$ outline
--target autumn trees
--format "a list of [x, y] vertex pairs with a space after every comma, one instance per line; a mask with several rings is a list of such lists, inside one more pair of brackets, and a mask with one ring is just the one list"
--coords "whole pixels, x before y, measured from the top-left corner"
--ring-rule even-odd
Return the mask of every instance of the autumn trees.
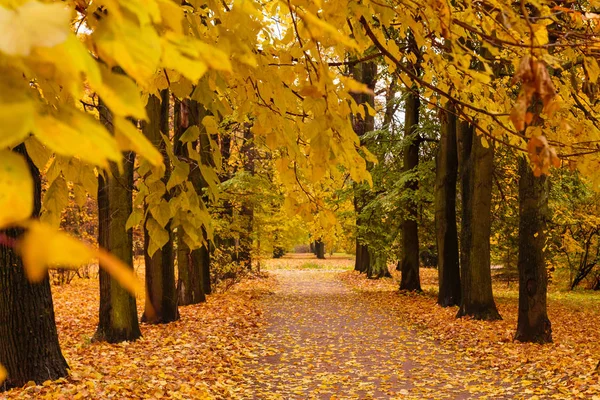
[[[591, 4], [574, 7], [544, 1], [515, 4], [438, 1], [389, 5], [369, 2], [283, 2], [268, 7], [256, 1], [182, 4], [168, 0], [153, 0], [144, 5], [120, 0], [105, 2], [4, 2], [0, 7], [1, 20], [10, 22], [1, 41], [0, 149], [4, 167], [0, 172], [0, 229], [19, 229], [37, 240], [4, 241], [5, 268], [21, 254], [27, 276], [43, 277], [48, 263], [74, 266], [100, 256], [100, 321], [96, 338], [111, 341], [132, 340], [140, 336], [133, 294], [123, 289], [137, 287], [132, 281], [132, 229], [144, 228], [147, 300], [144, 321], [167, 322], [177, 318], [177, 306], [202, 301], [210, 289], [210, 248], [218, 255], [215, 243], [232, 245], [237, 260], [251, 268], [253, 250], [276, 230], [262, 218], [268, 213], [279, 223], [283, 220], [278, 210], [311, 222], [319, 239], [340, 227], [334, 216], [342, 208], [338, 189], [349, 183], [365, 187], [353, 193], [358, 217], [357, 269], [382, 268], [390, 258], [399, 260], [402, 289], [420, 291], [419, 250], [435, 213], [441, 287], [439, 303], [447, 306], [460, 303], [459, 314], [485, 319], [499, 318], [491, 291], [490, 255], [491, 213], [496, 151], [515, 158], [526, 152], [535, 177], [529, 176], [525, 160], [520, 168], [523, 190], [519, 190], [519, 265], [521, 276], [523, 326], [540, 327], [542, 337], [549, 339], [544, 306], [545, 292], [543, 241], [547, 220], [533, 211], [545, 209], [541, 175], [551, 174], [550, 165], [568, 164], [596, 188], [598, 122], [594, 89], [600, 75], [597, 57], [586, 45], [597, 36], [597, 17]], [[111, 251], [118, 260], [66, 238], [55, 229], [70, 192], [79, 200], [97, 197], [99, 220], [98, 245]], [[43, 198], [41, 224], [31, 222], [37, 215], [33, 191], [23, 191], [20, 184], [32, 184], [38, 177], [34, 170], [19, 175], [19, 160], [6, 155], [24, 143], [35, 166], [48, 178], [48, 189]], [[212, 235], [218, 218], [232, 220], [239, 229], [226, 238]], [[427, 163], [437, 151], [437, 183]], [[520, 328], [518, 338], [537, 340], [540, 336]], [[48, 292], [40, 282], [38, 297], [48, 306]], [[61, 239], [62, 246], [31, 246], [37, 241], [45, 245]], [[442, 121], [436, 118], [438, 108], [444, 109]], [[393, 122], [403, 113], [403, 125]], [[15, 230], [4, 235], [14, 240]]]

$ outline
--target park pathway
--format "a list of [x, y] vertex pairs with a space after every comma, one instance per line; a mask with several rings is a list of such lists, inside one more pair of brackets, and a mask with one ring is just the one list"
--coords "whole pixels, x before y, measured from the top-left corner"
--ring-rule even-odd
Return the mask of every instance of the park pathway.
[[[442, 398], [451, 399], [486, 398], [474, 392], [480, 378], [469, 372], [476, 368], [474, 361], [456, 360], [457, 354], [438, 345], [423, 332], [417, 333], [414, 328], [403, 324], [376, 295], [353, 291], [338, 279], [340, 271], [324, 270], [296, 270], [271, 270], [278, 282], [275, 292], [262, 297], [262, 304], [266, 325], [261, 333], [253, 357], [245, 361], [245, 393], [252, 393], [255, 399], [333, 399]], [[457, 370], [456, 364], [463, 366]]]

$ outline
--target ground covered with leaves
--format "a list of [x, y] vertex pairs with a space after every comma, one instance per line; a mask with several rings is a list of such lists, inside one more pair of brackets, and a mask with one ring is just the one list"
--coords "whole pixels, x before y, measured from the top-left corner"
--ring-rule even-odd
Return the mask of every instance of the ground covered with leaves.
[[142, 325], [144, 338], [136, 342], [116, 345], [90, 342], [97, 323], [97, 280], [76, 278], [71, 284], [53, 288], [59, 335], [63, 351], [71, 368], [71, 377], [39, 386], [32, 385], [5, 393], [6, 398], [67, 399], [87, 398], [282, 399], [476, 398], [571, 398], [600, 399], [600, 381], [595, 368], [600, 358], [598, 322], [600, 318], [599, 293], [550, 290], [549, 309], [555, 343], [543, 346], [513, 342], [517, 311], [517, 284], [497, 283], [494, 288], [499, 309], [504, 319], [493, 323], [454, 318], [456, 308], [443, 309], [435, 305], [437, 270], [421, 269], [424, 294], [398, 293], [397, 277], [370, 281], [352, 270], [353, 260], [335, 255], [326, 260], [317, 260], [305, 255], [268, 261], [262, 265], [264, 273], [245, 280], [225, 293], [208, 296], [208, 303], [180, 308], [181, 321], [165, 325]]
[[[249, 352], [248, 348], [254, 341], [261, 319], [261, 313], [258, 300], [262, 292], [269, 291], [274, 281], [268, 278], [254, 277], [241, 283], [226, 293], [210, 295], [206, 303], [178, 308], [181, 315], [180, 321], [163, 325], [141, 324], [143, 338], [135, 342], [118, 344], [94, 343], [91, 340], [98, 322], [98, 309], [99, 299], [97, 279], [76, 279], [68, 285], [54, 286], [53, 291], [57, 325], [61, 347], [71, 370], [68, 378], [52, 382], [48, 381], [40, 386], [31, 385], [2, 394], [8, 398], [59, 399], [115, 399], [162, 398], [185, 399], [240, 398], [245, 396], [236, 394], [236, 386], [244, 373], [241, 359]], [[143, 310], [143, 298], [137, 298], [139, 315]]]

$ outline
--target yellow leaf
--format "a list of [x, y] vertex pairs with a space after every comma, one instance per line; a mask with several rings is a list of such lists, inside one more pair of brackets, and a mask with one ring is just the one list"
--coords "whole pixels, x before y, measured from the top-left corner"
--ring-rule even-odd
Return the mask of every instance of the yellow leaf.
[[0, 148], [12, 147], [23, 141], [32, 131], [34, 126], [32, 117], [35, 113], [34, 103], [22, 93], [17, 92], [2, 85], [0, 85]]
[[134, 294], [143, 292], [143, 286], [136, 277], [132, 269], [103, 249], [96, 250], [70, 236], [65, 233], [56, 230], [38, 221], [31, 221], [24, 225], [29, 228], [19, 243], [19, 248], [28, 279], [33, 282], [42, 280], [45, 276], [48, 266], [70, 267], [75, 268], [92, 261], [97, 257], [100, 262], [100, 266], [104, 269], [127, 290]]
[[122, 156], [115, 140], [98, 121], [85, 113], [78, 111], [66, 111], [56, 117], [49, 115], [38, 115], [36, 122], [36, 136], [42, 143], [55, 152], [62, 155], [75, 157], [95, 165], [106, 166], [108, 160], [120, 162]]
[[489, 148], [489, 144], [487, 140], [484, 136], [481, 136], [481, 143], [484, 148]]
[[595, 58], [589, 57], [585, 57], [584, 59], [584, 63], [585, 69], [591, 82], [596, 82], [600, 74], [600, 69], [597, 62]]
[[147, 86], [152, 80], [153, 76], [158, 68], [161, 55], [161, 45], [159, 37], [155, 29], [150, 25], [140, 25], [135, 21], [125, 18], [119, 21], [107, 16], [101, 20], [101, 24], [96, 30], [96, 46], [100, 57], [111, 66], [118, 65], [140, 85]]
[[133, 269], [129, 267], [116, 257], [102, 249], [99, 249], [97, 254], [98, 256], [101, 268], [105, 269], [111, 276], [114, 279], [124, 288], [133, 294], [140, 294], [144, 293], [144, 286], [137, 278]]
[[8, 374], [7, 371], [4, 366], [0, 364], [0, 383], [1, 383], [6, 379]]
[[133, 125], [131, 121], [121, 117], [114, 117], [115, 131], [115, 137], [122, 151], [130, 150], [134, 151], [138, 154], [143, 157], [154, 166], [158, 166], [163, 165], [163, 156], [141, 132]]
[[184, 16], [182, 7], [171, 0], [158, 0], [158, 4], [162, 18], [162, 24], [175, 32], [179, 34], [182, 33], [182, 23]]
[[50, 3], [43, 3], [32, 0], [15, 9], [8, 9], [0, 6], [0, 50], [8, 55], [25, 56], [29, 55], [33, 47], [52, 47], [65, 41], [70, 33], [70, 27], [71, 11], [62, 2]]
[[7, 150], [0, 150], [0, 228], [26, 219], [30, 217], [33, 210], [33, 183], [28, 166], [24, 158], [20, 155]]
[[218, 125], [216, 119], [212, 116], [205, 116], [201, 121], [204, 126], [205, 127], [208, 134], [217, 134], [218, 132]]
[[344, 34], [340, 32], [337, 28], [314, 15], [309, 12], [293, 6], [294, 10], [305, 23], [311, 31], [315, 34], [330, 38], [351, 48], [358, 49], [359, 47], [357, 43]]
[[140, 91], [136, 84], [131, 79], [124, 75], [111, 72], [108, 68], [102, 68], [102, 83], [96, 86], [92, 85], [102, 100], [115, 115], [122, 116], [130, 116], [137, 119], [146, 119], [147, 117], [144, 104], [140, 95]]
[[46, 271], [48, 266], [72, 267], [78, 267], [88, 262], [93, 258], [94, 254], [91, 248], [66, 234], [55, 230], [49, 226], [38, 221], [32, 221], [27, 224], [28, 230], [20, 242], [19, 247], [28, 279], [33, 282], [41, 281], [45, 277]]

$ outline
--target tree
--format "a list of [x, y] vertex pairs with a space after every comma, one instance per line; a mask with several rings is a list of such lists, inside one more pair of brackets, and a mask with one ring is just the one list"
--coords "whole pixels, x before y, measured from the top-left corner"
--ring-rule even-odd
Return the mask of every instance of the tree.
[[547, 343], [552, 342], [551, 324], [547, 314], [547, 274], [544, 255], [546, 242], [546, 221], [548, 209], [548, 179], [544, 176], [535, 176], [526, 158], [522, 156], [519, 163], [519, 255], [518, 259], [519, 281], [519, 308], [517, 328], [515, 339], [524, 342]]
[[325, 259], [325, 245], [321, 238], [315, 241], [315, 254], [318, 259]]
[[435, 212], [436, 236], [438, 256], [439, 289], [438, 298], [438, 304], [444, 307], [460, 305], [461, 293], [459, 259], [458, 237], [456, 221], [456, 192], [458, 161], [456, 132], [457, 126], [454, 106], [448, 103], [446, 111], [440, 113], [442, 120], [441, 136], [436, 159]]
[[[356, 221], [357, 230], [356, 247], [355, 270], [372, 275], [372, 263], [369, 245], [364, 236], [368, 235], [368, 230], [369, 218], [362, 214], [363, 209], [366, 204], [371, 201], [373, 196], [371, 191], [365, 183], [354, 183], [354, 205], [357, 216]], [[364, 105], [363, 111], [352, 116], [354, 133], [359, 137], [361, 146], [366, 146], [366, 134], [374, 130], [375, 120], [368, 107], [373, 109], [375, 105], [374, 95], [367, 93], [355, 93], [351, 96], [358, 106]], [[351, 68], [352, 75], [355, 80], [364, 84], [373, 92], [377, 81], [377, 65], [374, 61], [368, 62], [356, 62], [356, 60], [349, 61], [355, 63]], [[372, 163], [366, 167], [368, 168], [372, 167]]]
[[[4, 388], [22, 386], [31, 380], [39, 384], [49, 379], [53, 380], [67, 376], [67, 364], [61, 352], [57, 334], [50, 285], [47, 272], [40, 282], [32, 283], [27, 278], [21, 257], [16, 253], [13, 242], [22, 236], [23, 230], [18, 228], [0, 230], [0, 338], [0, 363], [7, 369], [8, 377], [4, 384]], [[41, 180], [39, 171], [27, 154], [24, 143], [13, 150], [24, 157], [33, 179], [32, 193], [34, 201], [33, 218], [38, 217], [41, 206]]]
[[495, 304], [492, 291], [490, 252], [492, 177], [493, 163], [493, 147], [484, 142], [484, 138], [475, 134], [473, 126], [462, 121], [459, 125], [459, 139], [461, 169], [462, 219], [460, 248], [461, 282], [461, 302], [457, 317], [470, 316], [476, 319], [487, 320], [501, 319]]
[[[407, 214], [402, 223], [402, 258], [398, 265], [401, 272], [400, 290], [421, 291], [419, 272], [419, 246], [417, 212], [417, 205], [409, 199], [406, 206], [407, 210]], [[419, 162], [419, 143], [420, 143], [418, 131], [420, 102], [418, 95], [411, 90], [406, 96], [405, 111], [405, 136], [406, 142], [404, 150], [403, 163], [403, 171], [408, 174], [414, 174]], [[415, 176], [406, 177], [405, 189], [414, 192], [418, 189], [418, 182]]]
[[[178, 304], [175, 281], [174, 264], [174, 248], [173, 233], [171, 229], [171, 214], [168, 204], [170, 198], [168, 190], [164, 190], [164, 194], [160, 196], [147, 196], [145, 201], [144, 244], [145, 275], [146, 287], [146, 306], [141, 322], [154, 323], [167, 323], [179, 319]], [[169, 90], [164, 89], [161, 93], [160, 99], [154, 95], [149, 96], [146, 108], [149, 120], [141, 125], [144, 134], [152, 144], [162, 152], [165, 166], [164, 170], [149, 172], [144, 178], [150, 186], [157, 175], [163, 174], [160, 180], [166, 189], [170, 175], [170, 163], [163, 137], [168, 138], [169, 132]]]
[[[177, 257], [178, 271], [177, 292], [179, 305], [186, 305], [195, 304], [206, 301], [205, 295], [211, 293], [204, 290], [210, 288], [210, 275], [209, 282], [205, 284], [205, 272], [206, 266], [210, 261], [207, 243], [196, 249], [190, 249], [189, 241], [193, 228], [184, 229], [183, 223], [188, 223], [186, 213], [177, 230]], [[194, 150], [192, 145], [181, 141], [182, 137], [188, 129], [195, 127], [199, 129], [198, 103], [188, 100], [176, 102], [175, 111], [175, 124], [174, 155], [190, 160], [190, 150]], [[197, 170], [192, 177], [194, 183], [191, 188], [197, 197], [201, 189], [201, 181]], [[205, 235], [204, 228], [200, 228], [200, 234], [204, 239]]]
[[[98, 174], [98, 244], [112, 253], [127, 265], [133, 269], [133, 245], [132, 228], [126, 229], [127, 222], [133, 207], [132, 201], [133, 179], [135, 153], [126, 151], [123, 155], [123, 169], [120, 173], [115, 165], [105, 174]], [[137, 340], [141, 336], [136, 307], [135, 297], [130, 293], [103, 269], [100, 269], [99, 276], [100, 297], [99, 320], [98, 326], [94, 336], [94, 340], [112, 343]], [[103, 103], [100, 103], [100, 121], [111, 130], [114, 125], [113, 116]]]

